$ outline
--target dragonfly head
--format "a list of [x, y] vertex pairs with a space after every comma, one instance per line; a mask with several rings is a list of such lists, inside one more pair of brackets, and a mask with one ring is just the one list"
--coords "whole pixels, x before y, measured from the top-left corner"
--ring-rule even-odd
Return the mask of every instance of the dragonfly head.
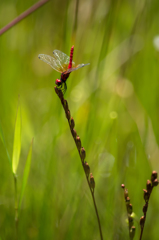
[[61, 86], [62, 85], [62, 81], [60, 79], [56, 79], [55, 83], [57, 86]]

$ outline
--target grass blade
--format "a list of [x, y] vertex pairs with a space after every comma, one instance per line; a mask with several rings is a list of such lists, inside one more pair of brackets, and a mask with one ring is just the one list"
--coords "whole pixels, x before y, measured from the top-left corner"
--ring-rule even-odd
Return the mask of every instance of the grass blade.
[[18, 104], [17, 115], [15, 125], [14, 140], [13, 144], [13, 148], [12, 165], [12, 170], [15, 175], [16, 173], [19, 162], [21, 147], [21, 114], [20, 107]]
[[20, 196], [19, 207], [19, 211], [21, 207], [22, 200], [24, 193], [28, 178], [29, 173], [30, 171], [30, 167], [31, 163], [32, 153], [33, 139], [32, 140], [28, 154], [25, 166], [23, 177], [22, 187]]

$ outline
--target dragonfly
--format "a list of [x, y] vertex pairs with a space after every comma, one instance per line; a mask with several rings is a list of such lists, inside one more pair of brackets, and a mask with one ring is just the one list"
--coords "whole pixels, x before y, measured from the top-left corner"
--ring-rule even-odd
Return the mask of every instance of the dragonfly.
[[70, 52], [70, 56], [66, 55], [66, 54], [59, 50], [54, 50], [53, 53], [53, 57], [50, 56], [45, 54], [40, 54], [38, 55], [39, 59], [45, 62], [50, 65], [53, 69], [61, 73], [61, 77], [60, 79], [56, 79], [55, 83], [59, 89], [60, 88], [62, 90], [63, 94], [66, 92], [67, 88], [66, 81], [68, 78], [71, 72], [83, 67], [90, 64], [89, 63], [85, 64], [83, 64], [83, 63], [76, 66], [75, 67], [75, 62], [73, 62], [73, 58], [74, 46], [72, 46]]

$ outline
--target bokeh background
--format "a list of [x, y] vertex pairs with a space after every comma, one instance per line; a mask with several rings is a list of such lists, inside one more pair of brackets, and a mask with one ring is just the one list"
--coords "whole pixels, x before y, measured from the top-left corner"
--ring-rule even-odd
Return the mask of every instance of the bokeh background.
[[[36, 240], [51, 239], [62, 240], [100, 239], [97, 221], [91, 197], [75, 144], [71, 136], [66, 118], [58, 97], [54, 90], [55, 80], [61, 76], [48, 65], [38, 59], [38, 54], [42, 53], [52, 55], [53, 49], [58, 49], [69, 55], [71, 46], [74, 45], [74, 60], [77, 64], [84, 63], [91, 64], [72, 73], [67, 82], [68, 89], [64, 97], [68, 100], [71, 113], [75, 121], [75, 128], [86, 151], [86, 160], [89, 164], [96, 183], [95, 194], [103, 232], [104, 239], [117, 240], [129, 239], [126, 218], [126, 211], [121, 183], [124, 183], [128, 189], [135, 216], [136, 235], [134, 239], [139, 239], [140, 228], [139, 221], [144, 203], [143, 194], [147, 179], [150, 179], [152, 170], [159, 171], [159, 26], [159, 1], [119, 0], [83, 0], [79, 1], [67, 0], [55, 0], [49, 2], [2, 35], [0, 37], [0, 121], [9, 154], [12, 156], [15, 122], [18, 103], [20, 98], [22, 121], [22, 148], [18, 170], [18, 194], [21, 192], [23, 172], [31, 140], [34, 136], [32, 160], [28, 181], [19, 217], [18, 234], [18, 239], [25, 240]], [[0, 140], [0, 239], [16, 239], [15, 232], [15, 216], [14, 203], [15, 193], [13, 176], [3, 143]], [[159, 235], [159, 189], [155, 188], [151, 196], [143, 238], [157, 240]], [[5, 0], [0, 2], [0, 29], [34, 4], [36, 0], [22, 1]]]

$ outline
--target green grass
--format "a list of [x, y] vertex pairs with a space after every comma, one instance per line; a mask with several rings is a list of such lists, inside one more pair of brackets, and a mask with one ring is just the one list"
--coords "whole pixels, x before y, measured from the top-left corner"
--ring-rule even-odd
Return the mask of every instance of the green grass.
[[[120, 186], [123, 182], [128, 189], [135, 216], [136, 235], [134, 239], [139, 239], [140, 228], [139, 223], [144, 203], [143, 190], [146, 186], [146, 181], [150, 178], [152, 170], [159, 172], [159, 115], [158, 111], [159, 99], [159, 53], [154, 44], [154, 38], [158, 35], [159, 7], [159, 1], [79, 1], [77, 21], [75, 24], [76, 14], [76, 1], [55, 0], [48, 3], [5, 33], [0, 38], [0, 122], [5, 141], [0, 141], [0, 217], [0, 240], [15, 239], [15, 213], [14, 204], [15, 200], [14, 179], [8, 159], [12, 155], [15, 123], [19, 94], [20, 98], [22, 125], [21, 131], [22, 136], [20, 160], [17, 171], [18, 200], [22, 189], [24, 169], [31, 140], [34, 138], [31, 166], [19, 216], [18, 235], [20, 240], [39, 240], [50, 239], [69, 240], [100, 239], [97, 221], [90, 194], [75, 144], [71, 136], [64, 112], [54, 89], [55, 80], [61, 76], [49, 66], [38, 59], [38, 54], [45, 54], [52, 55], [53, 49], [58, 49], [69, 55], [70, 47], [74, 45], [74, 60], [77, 64], [82, 63], [90, 63], [90, 65], [71, 73], [67, 83], [68, 89], [64, 98], [68, 100], [71, 113], [75, 121], [75, 128], [86, 151], [86, 158], [95, 179], [95, 195], [102, 227], [104, 239], [110, 240], [121, 239], [128, 239], [128, 230], [123, 192]], [[155, 187], [150, 200], [143, 236], [143, 240], [158, 239], [159, 190]], [[35, 1], [7, 1], [0, 2], [0, 28], [6, 25], [18, 15], [34, 4]]]

